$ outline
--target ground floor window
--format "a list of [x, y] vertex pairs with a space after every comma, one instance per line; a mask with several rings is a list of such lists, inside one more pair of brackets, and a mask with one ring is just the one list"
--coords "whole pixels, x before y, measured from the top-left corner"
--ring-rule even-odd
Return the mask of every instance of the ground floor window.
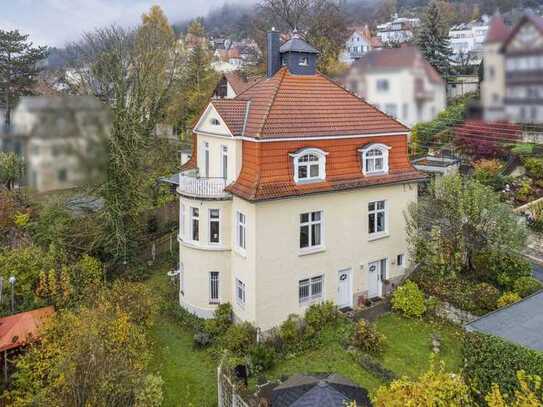
[[210, 272], [209, 276], [210, 282], [209, 281], [210, 289], [210, 295], [209, 302], [212, 304], [218, 304], [219, 302], [219, 272]]
[[246, 301], [246, 287], [244, 283], [240, 280], [236, 278], [236, 300], [238, 305], [243, 306], [245, 305]]
[[319, 276], [299, 281], [299, 302], [302, 303], [312, 300], [322, 298], [323, 292], [323, 276], [321, 275]]

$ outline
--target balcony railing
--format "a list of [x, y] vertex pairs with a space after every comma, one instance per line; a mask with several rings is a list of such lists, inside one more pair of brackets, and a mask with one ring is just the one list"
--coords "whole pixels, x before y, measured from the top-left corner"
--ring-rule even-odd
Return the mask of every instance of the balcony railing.
[[227, 184], [224, 178], [199, 177], [193, 173], [188, 172], [186, 173], [181, 173], [179, 177], [179, 183], [178, 190], [181, 194], [200, 198], [221, 199], [228, 198], [232, 195], [224, 190]]

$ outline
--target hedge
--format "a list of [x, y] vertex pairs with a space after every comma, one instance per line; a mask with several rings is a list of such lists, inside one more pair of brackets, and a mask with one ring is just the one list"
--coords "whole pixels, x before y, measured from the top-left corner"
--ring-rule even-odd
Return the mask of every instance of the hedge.
[[516, 372], [523, 369], [528, 375], [537, 375], [543, 378], [543, 352], [534, 351], [529, 349], [506, 341], [498, 337], [476, 333], [468, 333], [464, 338], [465, 377], [469, 384], [481, 394], [489, 394], [493, 383], [498, 384], [504, 394], [511, 396], [518, 387]]

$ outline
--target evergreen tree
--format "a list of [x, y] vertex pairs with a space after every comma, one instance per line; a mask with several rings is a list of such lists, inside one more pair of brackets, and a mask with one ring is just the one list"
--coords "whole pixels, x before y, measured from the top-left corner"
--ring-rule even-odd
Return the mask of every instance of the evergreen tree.
[[33, 43], [28, 41], [28, 35], [22, 34], [17, 30], [11, 31], [0, 30], [0, 97], [6, 111], [5, 118], [5, 123], [6, 127], [10, 125], [11, 121], [11, 112], [17, 101], [20, 96], [31, 95], [34, 86], [41, 68], [39, 63], [47, 56], [47, 47], [33, 47]]
[[416, 43], [426, 60], [443, 76], [447, 76], [450, 68], [450, 58], [452, 54], [448, 38], [448, 28], [444, 22], [437, 2], [433, 1], [427, 8], [423, 17], [422, 25], [417, 35]]

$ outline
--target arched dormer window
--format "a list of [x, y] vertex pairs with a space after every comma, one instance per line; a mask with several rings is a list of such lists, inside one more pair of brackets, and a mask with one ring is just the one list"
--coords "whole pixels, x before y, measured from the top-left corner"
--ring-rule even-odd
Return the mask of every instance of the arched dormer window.
[[297, 153], [290, 154], [294, 161], [294, 180], [296, 183], [303, 182], [325, 180], [326, 176], [325, 172], [326, 164], [325, 162], [327, 153], [322, 150], [315, 148], [306, 148], [295, 152]]
[[362, 170], [365, 175], [375, 175], [388, 173], [389, 169], [389, 151], [391, 147], [381, 144], [370, 144], [358, 150], [361, 154]]

